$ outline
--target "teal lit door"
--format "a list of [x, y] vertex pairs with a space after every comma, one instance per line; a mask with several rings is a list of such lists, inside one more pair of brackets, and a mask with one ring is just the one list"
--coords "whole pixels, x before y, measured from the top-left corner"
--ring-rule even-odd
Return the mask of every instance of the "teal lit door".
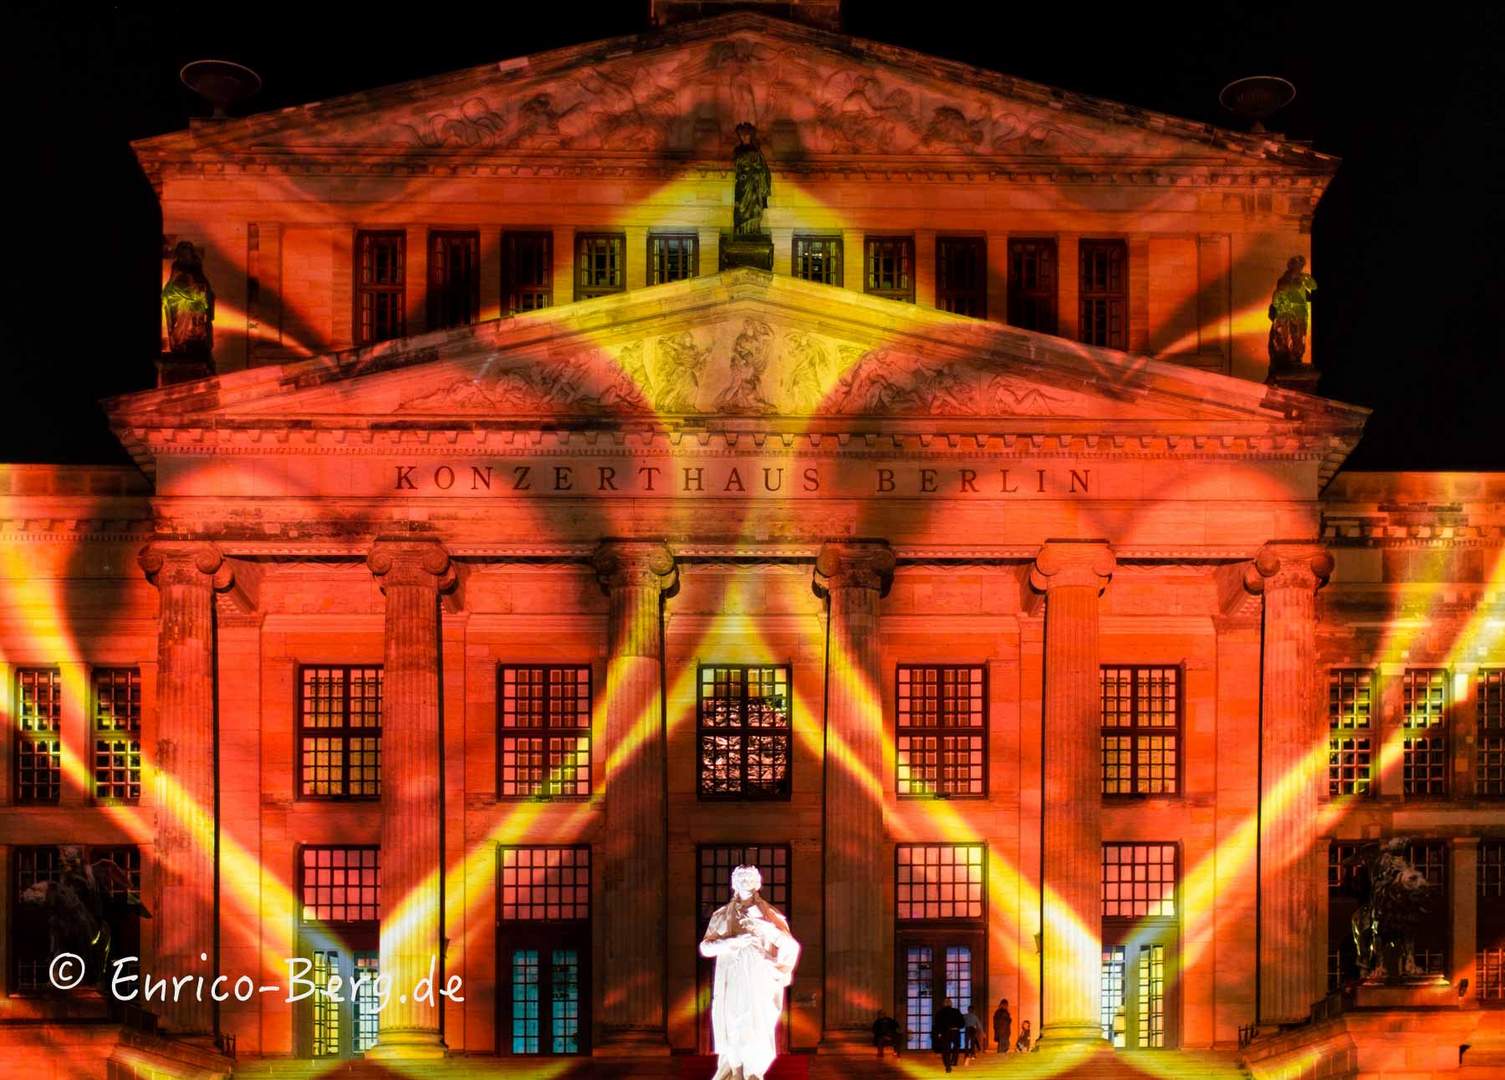
[[503, 944], [500, 969], [504, 975], [502, 1052], [522, 1056], [563, 1056], [589, 1053], [589, 984], [586, 947], [577, 934], [544, 931], [533, 935], [515, 936]]

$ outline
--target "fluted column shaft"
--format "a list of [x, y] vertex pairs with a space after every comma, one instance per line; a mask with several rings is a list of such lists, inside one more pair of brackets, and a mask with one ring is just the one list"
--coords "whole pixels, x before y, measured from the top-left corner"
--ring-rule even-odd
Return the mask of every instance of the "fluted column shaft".
[[883, 917], [884, 889], [891, 861], [884, 835], [882, 792], [892, 783], [883, 766], [883, 717], [879, 641], [879, 602], [891, 583], [896, 559], [885, 543], [826, 543], [816, 561], [816, 588], [828, 597], [829, 611], [826, 698], [825, 829], [825, 983], [824, 1040], [830, 1045], [871, 1042], [872, 1018], [879, 1007], [892, 1007], [885, 989], [891, 977], [884, 962], [886, 940], [890, 932]]
[[[218, 549], [207, 543], [154, 542], [140, 552], [139, 563], [158, 590], [160, 602], [155, 777], [156, 815], [154, 844], [160, 897], [152, 925], [158, 934], [154, 975], [214, 976], [215, 822], [214, 594], [216, 587], [229, 587], [230, 571]], [[164, 1028], [180, 1034], [206, 1034], [212, 1030], [212, 1004], [185, 993], [177, 1000], [154, 1005]]]
[[439, 592], [453, 584], [454, 573], [443, 547], [431, 541], [377, 540], [368, 557], [368, 566], [380, 581], [386, 599], [382, 704], [381, 907], [380, 972], [392, 978], [393, 995], [379, 1017], [378, 1042], [371, 1054], [382, 1058], [434, 1057], [442, 1054], [439, 1004], [417, 999], [412, 990], [434, 969], [436, 988], [442, 986], [441, 925], [443, 864], [440, 840], [442, 814], [443, 768], [441, 749], [439, 624]]
[[1116, 565], [1112, 550], [1102, 541], [1050, 541], [1042, 548], [1031, 571], [1031, 585], [1045, 593], [1042, 902], [1042, 945], [1043, 949], [1042, 1030], [1049, 1046], [1065, 1040], [1100, 1040], [1101, 902], [1101, 699], [1099, 665], [1099, 599]]
[[593, 563], [609, 602], [605, 743], [609, 760], [606, 779], [605, 880], [606, 964], [603, 1032], [607, 1049], [619, 1052], [667, 1053], [664, 951], [662, 937], [666, 916], [666, 892], [665, 733], [663, 727], [661, 597], [677, 583], [673, 556], [662, 543], [606, 542], [597, 551]]
[[1318, 994], [1310, 952], [1319, 898], [1319, 877], [1315, 857], [1316, 821], [1326, 762], [1326, 736], [1315, 671], [1316, 591], [1326, 582], [1333, 565], [1330, 554], [1312, 542], [1277, 542], [1264, 545], [1245, 578], [1248, 588], [1263, 595], [1263, 642], [1261, 675], [1260, 864], [1260, 971], [1259, 1020], [1263, 1025], [1305, 1021]]

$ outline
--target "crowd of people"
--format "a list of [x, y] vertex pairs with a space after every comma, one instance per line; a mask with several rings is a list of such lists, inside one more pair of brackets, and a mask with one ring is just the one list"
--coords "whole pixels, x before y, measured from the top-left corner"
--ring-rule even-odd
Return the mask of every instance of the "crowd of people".
[[[971, 1063], [979, 1053], [988, 1050], [988, 1036], [981, 1019], [971, 1004], [963, 1013], [950, 998], [946, 998], [933, 1018], [930, 1049], [940, 1054], [947, 1073], [958, 1065]], [[1017, 1052], [1025, 1054], [1039, 1047], [1033, 1040], [1029, 1019], [1022, 1019], [1017, 1037], [1013, 1034], [1013, 1022], [1008, 1000], [1002, 999], [992, 1017], [992, 1044], [997, 1053]], [[879, 1058], [890, 1047], [898, 1058], [905, 1044], [904, 1032], [895, 1018], [881, 1009], [873, 1025], [873, 1039]]]

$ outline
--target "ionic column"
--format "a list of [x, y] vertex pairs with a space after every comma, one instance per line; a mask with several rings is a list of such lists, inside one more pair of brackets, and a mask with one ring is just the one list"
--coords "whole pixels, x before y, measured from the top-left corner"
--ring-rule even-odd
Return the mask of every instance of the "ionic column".
[[1099, 599], [1116, 566], [1115, 556], [1105, 541], [1051, 540], [1042, 547], [1030, 572], [1030, 585], [1045, 594], [1042, 900], [1042, 946], [1043, 950], [1042, 1031], [1049, 1047], [1071, 1040], [1100, 1041], [1101, 904], [1101, 698], [1099, 664]]
[[1316, 591], [1328, 580], [1334, 560], [1318, 543], [1280, 540], [1263, 546], [1245, 577], [1246, 587], [1263, 596], [1263, 638], [1261, 682], [1259, 853], [1260, 857], [1260, 936], [1258, 1021], [1264, 1026], [1304, 1022], [1319, 994], [1310, 954], [1322, 886], [1315, 857], [1316, 825], [1321, 790], [1326, 778], [1327, 733], [1316, 680]]
[[665, 733], [663, 728], [661, 597], [678, 583], [673, 555], [662, 543], [609, 540], [596, 551], [593, 565], [609, 601], [605, 744], [610, 763], [605, 784], [606, 827], [604, 832], [606, 961], [602, 1051], [618, 1053], [667, 1054], [664, 936], [666, 921]]
[[872, 1019], [879, 1007], [891, 1007], [885, 946], [893, 930], [882, 917], [892, 858], [883, 830], [883, 794], [892, 782], [883, 764], [883, 702], [879, 644], [879, 602], [891, 584], [896, 558], [883, 541], [824, 544], [816, 561], [815, 589], [829, 600], [826, 697], [825, 834], [824, 1045], [836, 1049], [870, 1044]]
[[366, 561], [385, 594], [385, 629], [382, 703], [381, 826], [380, 860], [382, 884], [379, 972], [392, 978], [392, 996], [379, 1018], [378, 1042], [367, 1055], [387, 1059], [443, 1056], [438, 1005], [415, 999], [412, 989], [434, 969], [436, 988], [443, 985], [441, 922], [443, 863], [440, 841], [443, 791], [440, 719], [439, 593], [454, 585], [455, 574], [445, 549], [435, 541], [399, 539], [375, 541]]
[[[214, 976], [215, 823], [214, 592], [231, 584], [231, 572], [220, 551], [212, 543], [168, 541], [151, 543], [137, 556], [140, 565], [159, 594], [159, 660], [157, 694], [157, 739], [153, 773], [156, 788], [155, 853], [159, 898], [152, 925], [158, 936], [154, 976]], [[187, 994], [151, 1006], [165, 1028], [177, 1034], [202, 1035], [212, 1031], [212, 1006], [206, 994], [202, 1002]]]

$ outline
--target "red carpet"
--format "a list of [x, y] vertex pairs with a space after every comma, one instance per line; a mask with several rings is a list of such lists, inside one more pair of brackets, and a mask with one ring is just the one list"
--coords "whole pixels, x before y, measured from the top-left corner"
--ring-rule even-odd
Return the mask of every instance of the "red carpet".
[[[808, 1055], [789, 1055], [785, 1054], [776, 1059], [765, 1080], [808, 1080], [809, 1072]], [[716, 1057], [707, 1055], [679, 1057], [679, 1077], [683, 1080], [711, 1080], [715, 1073]]]

